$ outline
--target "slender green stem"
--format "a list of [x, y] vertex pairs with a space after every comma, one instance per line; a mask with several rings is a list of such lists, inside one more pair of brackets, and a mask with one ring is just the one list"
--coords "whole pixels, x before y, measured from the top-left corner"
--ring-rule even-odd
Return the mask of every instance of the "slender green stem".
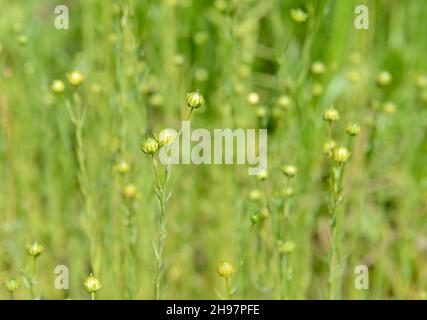
[[232, 293], [230, 288], [229, 279], [228, 277], [225, 277], [225, 281], [227, 294], [228, 299], [231, 300], [232, 298]]
[[156, 259], [155, 282], [155, 297], [158, 301], [161, 297], [161, 287], [163, 275], [164, 267], [163, 254], [167, 236], [166, 224], [165, 217], [165, 213], [166, 203], [168, 199], [166, 199], [166, 191], [167, 183], [169, 179], [170, 175], [170, 165], [168, 164], [165, 168], [165, 175], [163, 183], [161, 181], [157, 169], [157, 161], [153, 156], [153, 168], [155, 173], [156, 179], [156, 183], [155, 188], [160, 210], [158, 218], [158, 241], [157, 245], [154, 245]]

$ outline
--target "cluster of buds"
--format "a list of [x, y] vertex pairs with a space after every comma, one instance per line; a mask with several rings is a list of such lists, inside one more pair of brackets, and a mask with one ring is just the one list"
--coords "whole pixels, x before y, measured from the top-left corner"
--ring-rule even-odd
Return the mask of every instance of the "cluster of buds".
[[[141, 147], [142, 151], [146, 154], [153, 155], [158, 151], [160, 147], [168, 146], [174, 143], [176, 139], [177, 135], [176, 131], [171, 129], [163, 129], [157, 134], [153, 134], [153, 137], [148, 137], [142, 142]], [[204, 97], [197, 91], [188, 93], [186, 99], [187, 105], [191, 110], [201, 108], [205, 103]]]
[[[85, 76], [80, 71], [76, 70], [74, 70], [66, 75], [68, 81], [71, 86], [76, 87], [80, 86], [84, 81], [85, 80]], [[53, 80], [50, 86], [51, 91], [56, 94], [60, 94], [64, 92], [65, 90], [65, 84], [62, 80], [56, 79], [54, 80]]]
[[[331, 158], [338, 163], [345, 163], [349, 159], [351, 154], [348, 148], [342, 146], [338, 147], [335, 141], [330, 138], [323, 145], [323, 153], [327, 154]], [[331, 125], [335, 122], [339, 120], [340, 116], [337, 110], [333, 108], [330, 108], [324, 112], [323, 119]], [[360, 132], [361, 128], [357, 123], [351, 123], [346, 126], [345, 132], [351, 137], [357, 136]]]

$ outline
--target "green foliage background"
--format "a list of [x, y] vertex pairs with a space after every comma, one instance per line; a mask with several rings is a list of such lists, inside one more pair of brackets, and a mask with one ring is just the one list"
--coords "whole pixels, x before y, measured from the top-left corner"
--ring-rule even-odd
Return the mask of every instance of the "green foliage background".
[[[166, 211], [167, 233], [162, 298], [203, 299], [225, 296], [224, 280], [217, 275], [216, 268], [223, 259], [231, 262], [237, 270], [230, 280], [236, 298], [281, 299], [286, 285], [286, 299], [327, 299], [328, 281], [327, 258], [330, 229], [327, 208], [327, 158], [321, 151], [327, 136], [327, 125], [322, 118], [324, 110], [334, 104], [342, 117], [334, 128], [334, 136], [342, 145], [348, 141], [344, 130], [348, 122], [358, 122], [362, 129], [355, 141], [344, 179], [345, 199], [339, 210], [343, 236], [340, 242], [344, 269], [339, 297], [347, 299], [390, 299], [425, 298], [427, 274], [427, 217], [426, 117], [427, 89], [416, 86], [416, 78], [427, 72], [427, 1], [418, 0], [345, 0], [281, 0], [198, 1], [191, 0], [139, 1], [100, 1], [0, 0], [0, 219], [0, 282], [12, 274], [20, 278], [31, 262], [25, 245], [37, 239], [46, 249], [37, 260], [36, 296], [46, 299], [88, 299], [81, 282], [93, 271], [103, 284], [97, 299], [153, 298], [153, 278], [155, 263], [152, 242], [156, 240], [158, 207], [154, 191], [154, 177], [149, 156], [142, 153], [139, 146], [147, 134], [168, 127], [177, 127], [188, 112], [185, 93], [199, 89], [207, 104], [193, 114], [192, 128], [268, 128], [268, 179], [262, 183], [247, 174], [247, 166], [174, 165], [170, 186], [174, 190]], [[53, 79], [66, 80], [66, 72], [78, 69], [87, 77], [78, 90], [87, 115], [83, 130], [85, 164], [87, 168], [87, 195], [92, 209], [89, 216], [82, 210], [73, 128], [64, 103], [72, 95], [69, 84], [64, 94], [54, 95], [49, 88]], [[293, 182], [294, 194], [290, 206], [291, 219], [285, 230], [296, 246], [290, 257], [289, 281], [281, 279], [274, 229], [281, 211], [277, 201], [287, 181], [280, 168], [288, 162], [299, 167]], [[129, 259], [127, 217], [128, 207], [135, 209], [136, 259]], [[370, 290], [354, 289], [354, 267], [364, 264], [369, 267]], [[69, 6], [70, 30], [56, 30], [54, 7], [60, 3]], [[354, 29], [354, 8], [361, 3], [369, 7], [369, 30]], [[57, 290], [54, 286], [56, 265], [69, 266], [70, 290]], [[374, 81], [381, 70], [387, 70], [393, 76], [392, 84], [381, 90]], [[123, 186], [133, 182], [139, 190], [139, 198], [129, 201], [122, 196]], [[131, 164], [132, 170], [123, 177], [113, 169], [117, 162], [124, 159]], [[301, 24], [291, 19], [290, 10], [301, 7], [309, 17]], [[270, 217], [251, 227], [250, 215], [268, 209]], [[325, 75], [315, 76], [309, 70], [314, 61], [322, 61], [326, 67]], [[292, 100], [290, 108], [281, 108], [275, 101], [284, 94]], [[259, 105], [251, 105], [247, 98], [250, 91], [260, 94]], [[14, 297], [30, 298], [23, 281]], [[396, 113], [385, 112], [383, 106], [389, 100], [396, 105]], [[254, 202], [248, 195], [255, 189], [261, 190], [262, 199]], [[324, 91], [319, 95], [313, 94], [312, 87], [320, 84]], [[0, 298], [9, 298], [6, 289], [0, 289]], [[259, 118], [260, 108], [265, 108], [266, 114]], [[243, 251], [245, 255], [243, 267], [239, 267]], [[92, 225], [89, 241], [87, 225]]]

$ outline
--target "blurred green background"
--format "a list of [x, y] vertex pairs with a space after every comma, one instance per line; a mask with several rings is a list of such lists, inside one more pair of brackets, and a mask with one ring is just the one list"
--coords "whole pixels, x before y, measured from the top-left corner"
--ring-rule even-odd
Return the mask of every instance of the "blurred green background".
[[[348, 140], [344, 130], [348, 122], [358, 122], [362, 130], [355, 140], [343, 181], [345, 198], [338, 212], [342, 218], [342, 273], [339, 297], [347, 299], [425, 299], [427, 274], [427, 168], [426, 164], [427, 46], [427, 2], [422, 0], [393, 1], [331, 0], [229, 0], [100, 1], [0, 0], [0, 282], [12, 275], [20, 279], [21, 286], [13, 295], [20, 300], [30, 298], [25, 279], [33, 272], [35, 297], [46, 299], [89, 299], [81, 283], [93, 271], [103, 285], [96, 298], [106, 299], [153, 299], [155, 260], [152, 242], [157, 240], [158, 209], [150, 157], [142, 153], [139, 146], [147, 135], [168, 127], [178, 127], [187, 113], [186, 93], [199, 89], [207, 104], [193, 113], [192, 128], [268, 128], [268, 178], [263, 182], [247, 174], [247, 166], [228, 165], [174, 165], [169, 188], [174, 191], [166, 208], [167, 233], [162, 298], [177, 299], [214, 299], [227, 296], [224, 281], [217, 273], [217, 264], [226, 259], [237, 269], [230, 281], [235, 299], [320, 299], [329, 297], [327, 260], [330, 230], [327, 206], [327, 156], [321, 153], [328, 127], [322, 117], [324, 110], [333, 104], [342, 117], [334, 128], [334, 139], [343, 144]], [[82, 130], [85, 176], [82, 196], [76, 137], [66, 106], [74, 94], [65, 75], [73, 70], [80, 70], [86, 78], [76, 91], [87, 114]], [[280, 261], [275, 230], [285, 202], [292, 218], [285, 221], [286, 237], [296, 245], [285, 267]], [[369, 30], [354, 29], [354, 7], [363, 3], [369, 8]], [[54, 8], [61, 3], [69, 7], [69, 30], [56, 30]], [[54, 285], [56, 265], [69, 267], [70, 290], [56, 290]], [[357, 290], [354, 285], [356, 265], [369, 266], [369, 290]], [[282, 192], [288, 183], [280, 168], [289, 162], [299, 169], [292, 181], [293, 196]], [[46, 248], [37, 260], [35, 271], [25, 246], [36, 240]], [[66, 83], [66, 92], [57, 95], [49, 88], [55, 78]], [[377, 75], [386, 70], [393, 77], [390, 85], [377, 86]], [[137, 187], [137, 197], [126, 197], [122, 190], [131, 183]], [[124, 160], [132, 169], [124, 175], [114, 169]], [[259, 213], [263, 220], [253, 225], [250, 216]], [[326, 69], [322, 73], [312, 69], [315, 61]], [[10, 298], [5, 288], [0, 288], [0, 299]], [[294, 13], [303, 14], [302, 22]], [[132, 254], [128, 241], [133, 241]]]

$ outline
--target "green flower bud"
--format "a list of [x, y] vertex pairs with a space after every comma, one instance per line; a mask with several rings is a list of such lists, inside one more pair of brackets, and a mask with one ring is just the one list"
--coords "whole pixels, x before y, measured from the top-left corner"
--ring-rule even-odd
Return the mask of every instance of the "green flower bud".
[[291, 165], [284, 165], [282, 169], [283, 173], [288, 177], [291, 178], [295, 176], [297, 172], [297, 168], [295, 166]]
[[130, 170], [130, 166], [128, 162], [124, 160], [122, 160], [116, 164], [115, 169], [115, 170], [121, 174], [125, 174], [129, 172]]
[[384, 113], [388, 114], [386, 115], [391, 115], [395, 114], [396, 110], [396, 106], [393, 102], [389, 101], [385, 103], [384, 102], [383, 109]]
[[340, 116], [339, 115], [338, 111], [334, 108], [332, 107], [328, 109], [327, 109], [324, 114], [323, 116], [324, 120], [331, 123], [334, 122], [338, 121]]
[[378, 86], [383, 87], [387, 86], [388, 85], [392, 82], [392, 76], [389, 72], [385, 71], [381, 71], [378, 76], [377, 78], [377, 82]]
[[233, 266], [228, 262], [224, 261], [225, 262], [220, 263], [217, 269], [218, 275], [221, 277], [227, 278], [234, 274], [235, 271]]
[[65, 85], [63, 81], [59, 80], [54, 80], [51, 85], [51, 88], [52, 92], [57, 93], [57, 94], [60, 93], [64, 92], [65, 88]]
[[20, 285], [18, 279], [17, 279], [14, 277], [8, 277], [5, 283], [6, 290], [11, 293], [12, 293], [18, 289]]
[[336, 146], [336, 142], [333, 140], [327, 140], [323, 145], [323, 153], [326, 154], [331, 155]]
[[156, 153], [159, 147], [158, 142], [153, 138], [149, 137], [142, 143], [141, 148], [144, 153], [154, 155], [152, 154]]
[[298, 23], [302, 23], [306, 21], [308, 18], [308, 13], [299, 8], [295, 9], [291, 9], [290, 13], [293, 20]]
[[354, 123], [350, 124], [349, 124], [346, 129], [346, 133], [350, 135], [351, 136], [357, 136], [360, 132], [360, 126], [358, 124]]
[[339, 147], [334, 150], [333, 158], [334, 160], [335, 161], [339, 163], [344, 163], [349, 159], [350, 155], [350, 153], [347, 148], [343, 147]]
[[137, 197], [138, 195], [138, 191], [137, 187], [133, 184], [127, 184], [123, 189], [123, 196], [128, 199], [132, 199]]
[[250, 201], [251, 200], [256, 201], [260, 199], [261, 199], [262, 194], [261, 194], [260, 190], [256, 189], [252, 190], [249, 194]]
[[70, 73], [67, 74], [67, 78], [69, 82], [72, 86], [76, 87], [83, 83], [84, 79], [85, 81], [85, 76], [79, 71], [75, 70]]
[[294, 191], [292, 187], [287, 187], [282, 190], [282, 194], [284, 198], [289, 198], [293, 196], [294, 195]]
[[23, 34], [18, 37], [18, 42], [19, 44], [24, 46], [25, 45], [28, 43], [28, 37], [25, 35]]
[[252, 215], [251, 215], [250, 219], [252, 224], [258, 224], [256, 223], [260, 222], [261, 218], [259, 214], [254, 214]]
[[187, 99], [186, 97], [187, 103], [187, 105], [191, 108], [197, 109], [201, 107], [205, 104], [205, 101], [202, 95], [197, 91], [198, 92], [191, 92], [187, 94]]
[[280, 96], [276, 101], [277, 105], [285, 109], [288, 109], [291, 105], [292, 102], [290, 98], [289, 97], [284, 95], [285, 96]]
[[270, 217], [270, 213], [268, 209], [269, 208], [263, 207], [260, 212], [259, 214], [260, 218], [260, 220], [265, 220], [269, 218]]
[[85, 289], [88, 293], [95, 293], [99, 290], [101, 289], [101, 284], [99, 280], [91, 273], [88, 277], [84, 280], [83, 285]]
[[27, 245], [27, 251], [28, 255], [29, 255], [35, 258], [39, 256], [43, 253], [44, 249], [42, 245], [41, 245], [36, 241], [31, 244]]
[[256, 176], [259, 181], [263, 181], [267, 179], [268, 177], [268, 172], [267, 170], [263, 170], [256, 175]]
[[421, 89], [427, 87], [427, 76], [425, 75], [418, 75], [418, 77], [416, 79], [416, 86]]
[[291, 254], [295, 249], [295, 243], [291, 241], [287, 241], [283, 242], [281, 240], [278, 244], [278, 248], [281, 253], [287, 254]]
[[252, 105], [257, 105], [260, 101], [260, 97], [257, 92], [252, 92], [248, 94], [247, 99], [248, 103]]
[[316, 82], [312, 85], [311, 90], [311, 92], [314, 97], [318, 97], [322, 95], [324, 91], [324, 86], [320, 83]]
[[321, 62], [319, 61], [317, 61], [313, 63], [311, 67], [311, 72], [315, 75], [320, 75], [325, 73], [326, 69], [325, 65]]
[[177, 135], [176, 131], [175, 131], [171, 129], [165, 129], [161, 130], [157, 137], [157, 139], [159, 146], [165, 146], [170, 145], [174, 142]]

